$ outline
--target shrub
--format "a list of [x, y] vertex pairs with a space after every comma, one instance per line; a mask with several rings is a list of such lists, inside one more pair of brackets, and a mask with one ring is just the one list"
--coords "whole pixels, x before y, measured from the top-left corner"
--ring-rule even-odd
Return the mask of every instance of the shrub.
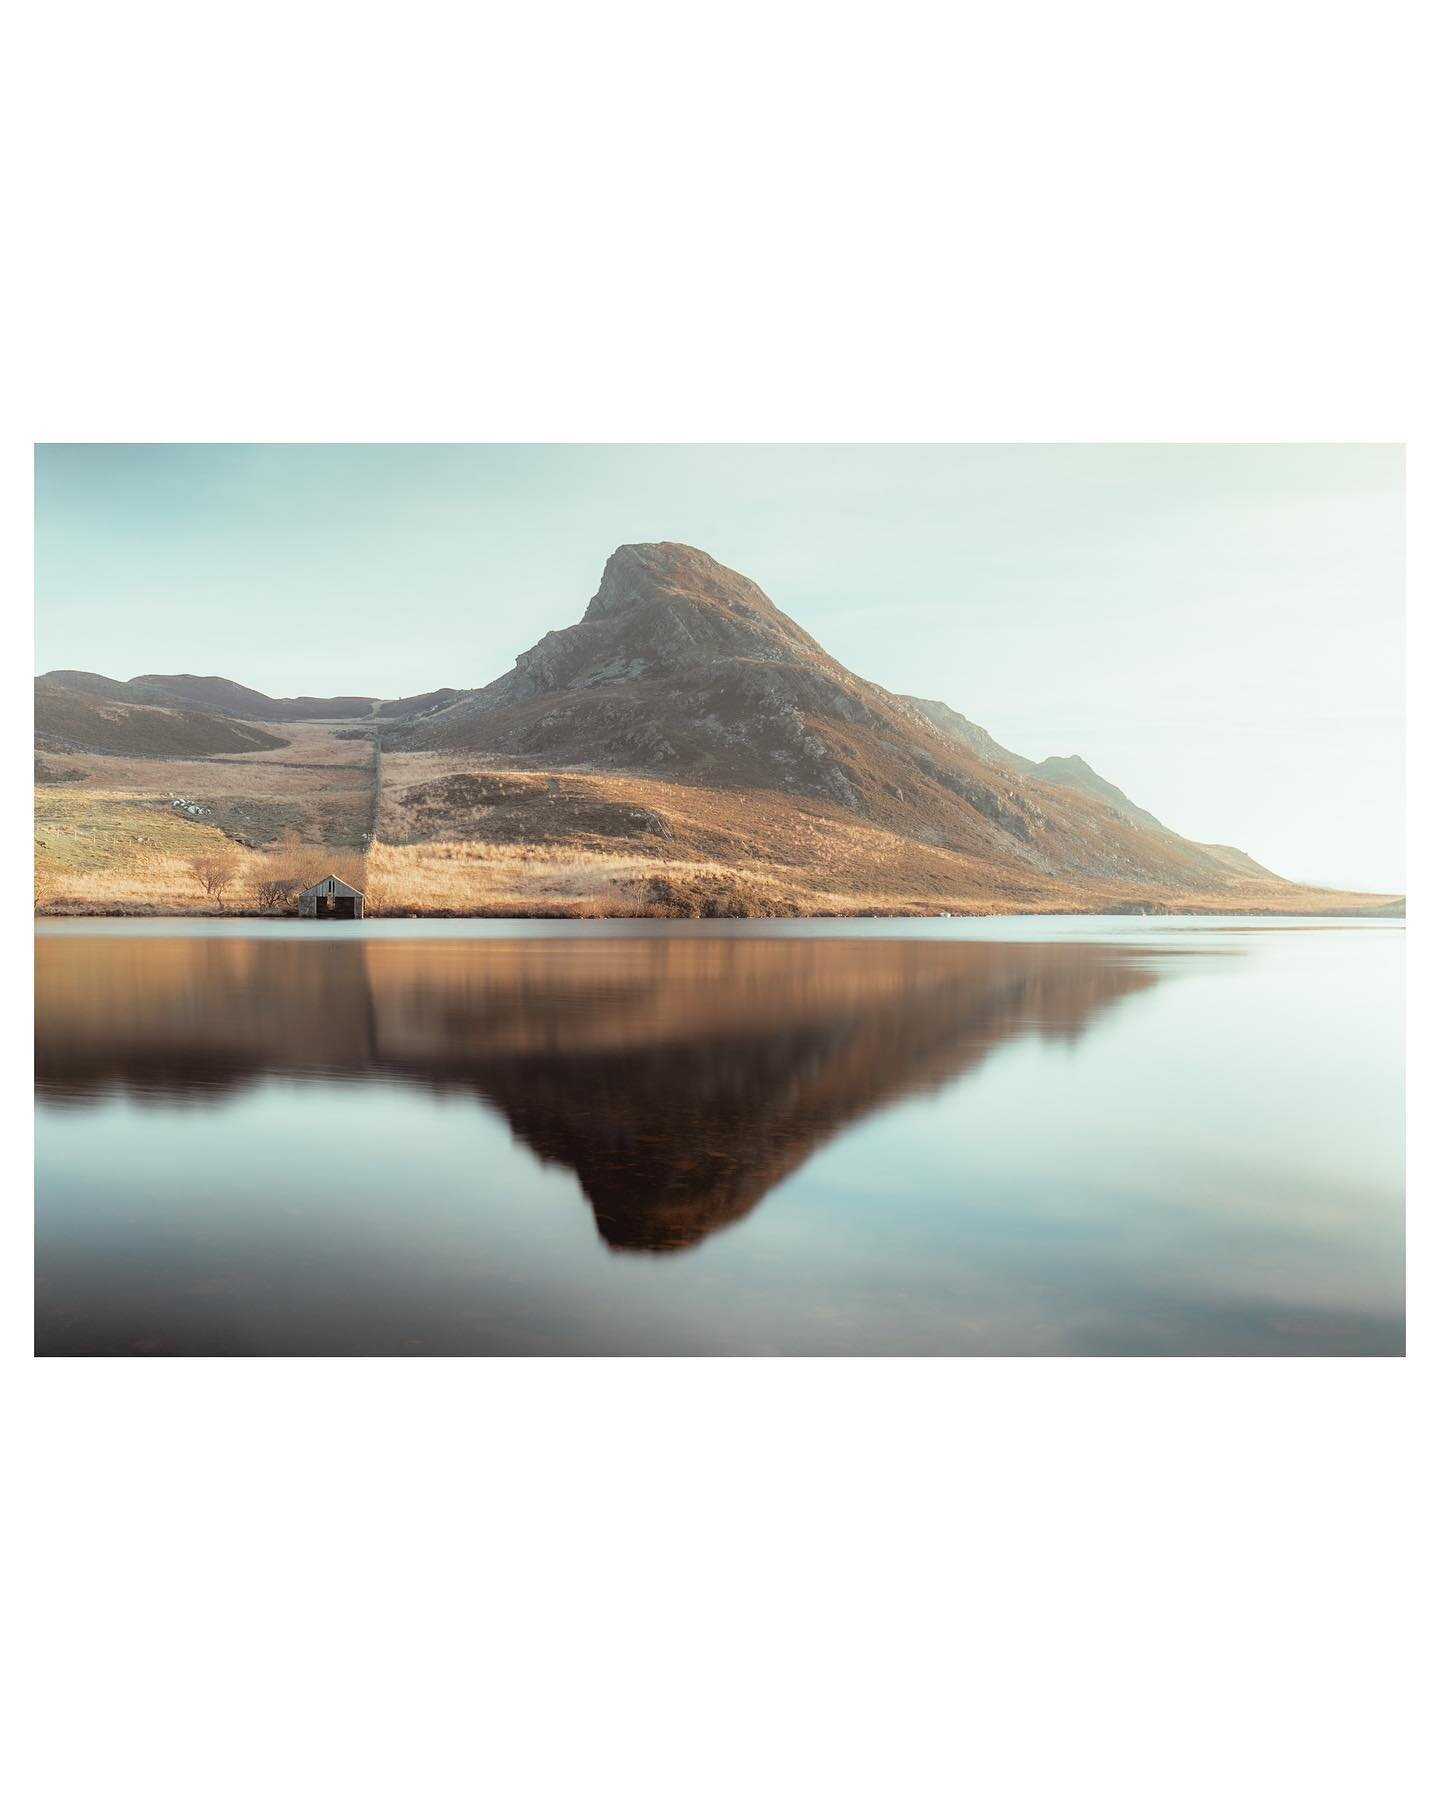
[[764, 893], [735, 877], [723, 875], [682, 877], [670, 874], [658, 874], [648, 879], [644, 897], [658, 916], [681, 918], [742, 918], [792, 915], [798, 910], [794, 904]]

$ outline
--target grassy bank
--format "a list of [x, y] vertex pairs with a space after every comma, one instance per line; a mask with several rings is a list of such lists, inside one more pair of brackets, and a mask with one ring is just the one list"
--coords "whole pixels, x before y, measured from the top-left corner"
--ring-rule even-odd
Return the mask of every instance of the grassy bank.
[[454, 918], [747, 918], [1111, 913], [1372, 916], [1404, 910], [1399, 897], [1335, 893], [1218, 871], [1216, 890], [1206, 893], [1111, 875], [1069, 880], [1027, 870], [1007, 872], [938, 841], [917, 843], [834, 807], [773, 793], [729, 791], [611, 774], [468, 768], [427, 753], [379, 754], [371, 736], [315, 725], [290, 727], [284, 749], [198, 760], [159, 760], [46, 752], [35, 792], [36, 912], [56, 916], [280, 916], [293, 912], [297, 890], [332, 871], [364, 891], [370, 916]]

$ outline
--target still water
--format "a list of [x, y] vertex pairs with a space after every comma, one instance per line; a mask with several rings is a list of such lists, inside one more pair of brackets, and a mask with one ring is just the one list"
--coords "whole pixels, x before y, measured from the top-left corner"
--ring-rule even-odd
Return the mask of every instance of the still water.
[[1397, 1355], [1403, 1352], [1402, 924], [1114, 919], [681, 923], [386, 922], [335, 925], [154, 921], [50, 921], [37, 929], [37, 1350], [40, 1354], [324, 1355], [507, 1354]]

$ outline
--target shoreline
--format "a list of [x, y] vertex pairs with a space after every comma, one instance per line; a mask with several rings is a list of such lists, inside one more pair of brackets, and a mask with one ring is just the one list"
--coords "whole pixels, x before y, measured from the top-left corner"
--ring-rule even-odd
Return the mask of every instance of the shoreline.
[[[602, 923], [628, 920], [653, 923], [762, 922], [820, 919], [917, 919], [1134, 917], [1139, 918], [1263, 918], [1404, 920], [1407, 916], [1405, 899], [1381, 899], [1378, 904], [1304, 908], [1265, 906], [1191, 906], [1161, 907], [1135, 903], [1100, 907], [1042, 908], [859, 908], [747, 914], [672, 914], [641, 910], [590, 911], [564, 908], [378, 909], [366, 912], [361, 921], [333, 920], [319, 923], [339, 924], [384, 921], [467, 920], [521, 920]], [[153, 907], [95, 906], [38, 910], [32, 915], [36, 922], [53, 919], [105, 919], [248, 920], [257, 922], [296, 923], [298, 914], [242, 908], [198, 908], [182, 910]]]

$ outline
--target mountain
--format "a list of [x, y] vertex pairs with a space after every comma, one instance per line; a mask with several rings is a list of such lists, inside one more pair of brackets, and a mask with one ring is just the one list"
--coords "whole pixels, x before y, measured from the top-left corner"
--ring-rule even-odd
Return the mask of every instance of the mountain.
[[387, 701], [361, 696], [275, 698], [226, 678], [213, 676], [144, 674], [123, 683], [85, 670], [54, 670], [39, 678], [53, 687], [119, 702], [181, 708], [245, 720], [273, 722], [419, 717], [456, 700], [464, 691], [446, 687], [423, 695]]
[[622, 546], [611, 558], [580, 622], [548, 634], [518, 657], [514, 669], [430, 718], [387, 735], [387, 744], [469, 756], [513, 768], [627, 772], [700, 786], [818, 803], [911, 843], [981, 861], [991, 873], [1140, 882], [1172, 889], [1206, 890], [1232, 880], [1241, 866], [1265, 875], [1241, 853], [1194, 844], [1168, 830], [1075, 756], [1034, 763], [1004, 749], [980, 728], [942, 704], [893, 694], [845, 669], [748, 579], [688, 545], [661, 543]]
[[86, 676], [87, 687], [43, 677], [35, 681], [35, 742], [37, 749], [61, 752], [88, 752], [135, 757], [206, 757], [280, 748], [287, 740], [268, 732], [195, 708], [136, 703], [116, 697], [112, 690], [128, 695], [130, 685], [107, 681], [105, 677]]
[[[42, 882], [54, 910], [120, 903], [173, 911], [196, 905], [183, 873], [190, 844], [262, 850], [291, 833], [313, 847], [365, 848], [370, 910], [402, 913], [711, 916], [813, 913], [1163, 911], [1373, 913], [1401, 906], [1399, 899], [1301, 888], [1272, 875], [1238, 848], [1187, 841], [1075, 754], [1025, 758], [944, 701], [891, 692], [847, 669], [748, 578], [689, 545], [624, 544], [611, 555], [582, 617], [521, 652], [512, 669], [481, 688], [442, 687], [402, 699], [273, 697], [219, 676], [145, 675], [123, 682], [80, 670], [55, 670], [35, 683]], [[186, 836], [161, 857], [155, 814], [174, 815], [177, 793], [186, 800]]]

